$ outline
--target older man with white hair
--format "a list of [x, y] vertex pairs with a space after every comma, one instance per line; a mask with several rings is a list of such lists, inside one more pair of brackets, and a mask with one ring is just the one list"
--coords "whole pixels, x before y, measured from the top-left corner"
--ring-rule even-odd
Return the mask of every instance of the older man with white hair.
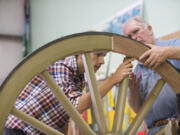
[[[152, 70], [158, 66], [166, 60], [170, 62], [179, 72], [180, 70], [180, 39], [174, 39], [163, 41], [155, 38], [153, 33], [152, 28], [149, 24], [139, 17], [134, 17], [127, 22], [124, 26], [124, 35], [143, 43], [149, 45], [151, 49], [150, 49], [140, 56], [139, 59], [144, 61], [144, 63], [139, 62], [136, 67], [133, 75], [129, 83], [129, 87], [130, 91], [128, 101], [129, 99], [129, 103], [136, 113], [140, 110], [140, 108], [145, 100], [146, 100], [152, 89], [156, 83], [161, 77], [156, 73]], [[146, 116], [145, 121], [149, 129], [149, 135], [153, 134], [168, 123], [168, 120], [173, 119], [177, 117], [177, 110], [176, 95], [171, 88], [166, 82], [152, 107]]]

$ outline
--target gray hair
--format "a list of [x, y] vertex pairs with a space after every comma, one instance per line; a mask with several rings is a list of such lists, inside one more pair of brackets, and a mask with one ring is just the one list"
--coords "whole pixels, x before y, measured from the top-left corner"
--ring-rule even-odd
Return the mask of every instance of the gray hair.
[[142, 26], [146, 27], [150, 25], [140, 17], [138, 16], [136, 16], [132, 18], [128, 21], [135, 21], [141, 24], [142, 24]]

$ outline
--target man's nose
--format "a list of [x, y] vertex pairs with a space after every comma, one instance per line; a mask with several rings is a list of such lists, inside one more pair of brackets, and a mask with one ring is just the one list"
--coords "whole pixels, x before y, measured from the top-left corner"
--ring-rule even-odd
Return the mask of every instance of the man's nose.
[[132, 35], [132, 39], [137, 40], [137, 35]]

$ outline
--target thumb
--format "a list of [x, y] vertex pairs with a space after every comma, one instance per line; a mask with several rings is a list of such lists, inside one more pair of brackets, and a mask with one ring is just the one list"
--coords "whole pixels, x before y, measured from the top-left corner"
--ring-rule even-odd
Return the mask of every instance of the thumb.
[[151, 44], [144, 44], [150, 48], [152, 48], [154, 46]]

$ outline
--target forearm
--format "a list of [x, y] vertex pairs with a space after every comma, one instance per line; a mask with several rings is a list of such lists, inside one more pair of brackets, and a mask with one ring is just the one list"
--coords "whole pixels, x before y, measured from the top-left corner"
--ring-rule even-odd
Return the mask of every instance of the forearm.
[[[77, 109], [80, 113], [84, 112], [86, 109], [90, 108], [92, 104], [90, 92], [86, 93], [84, 93], [79, 99]], [[106, 95], [109, 90], [111, 90], [111, 89], [114, 85], [115, 84], [115, 80], [114, 80], [113, 76], [112, 76], [108, 78], [101, 83], [100, 84], [98, 87], [100, 92], [100, 96], [103, 97]]]
[[83, 113], [86, 109], [90, 108], [92, 104], [91, 99], [90, 92], [86, 92], [88, 93], [85, 93], [81, 96], [80, 97], [78, 103], [77, 110], [81, 113]]
[[168, 46], [166, 47], [167, 57], [169, 59], [176, 59], [180, 60], [180, 46]]
[[99, 88], [101, 97], [104, 97], [112, 88], [116, 83], [116, 80], [115, 80], [113, 75], [111, 76], [102, 82], [100, 84], [98, 87]]

